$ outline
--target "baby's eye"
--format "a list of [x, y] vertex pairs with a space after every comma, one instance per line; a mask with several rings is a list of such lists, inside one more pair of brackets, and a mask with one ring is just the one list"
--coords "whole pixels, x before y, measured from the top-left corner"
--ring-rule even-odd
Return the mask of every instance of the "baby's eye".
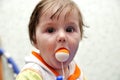
[[66, 29], [66, 32], [74, 32], [74, 28], [72, 26], [68, 26]]
[[52, 33], [56, 30], [55, 29], [51, 27], [52, 28], [48, 28], [47, 31], [48, 33]]

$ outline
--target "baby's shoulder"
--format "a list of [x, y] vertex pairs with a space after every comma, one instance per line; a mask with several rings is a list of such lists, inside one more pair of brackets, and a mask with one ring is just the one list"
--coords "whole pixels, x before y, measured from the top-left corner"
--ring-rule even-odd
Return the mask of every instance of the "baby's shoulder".
[[42, 78], [38, 72], [37, 72], [33, 69], [26, 69], [22, 71], [21, 71], [16, 78], [16, 80], [42, 80]]
[[21, 71], [16, 78], [16, 80], [35, 80], [33, 79], [38, 80], [42, 80], [40, 69], [40, 66], [38, 64], [34, 63], [28, 63], [26, 64], [25, 64]]

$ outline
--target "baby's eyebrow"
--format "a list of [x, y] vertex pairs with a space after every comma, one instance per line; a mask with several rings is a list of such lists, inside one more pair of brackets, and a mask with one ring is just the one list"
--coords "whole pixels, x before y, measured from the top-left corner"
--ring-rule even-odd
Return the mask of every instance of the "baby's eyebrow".
[[44, 25], [55, 25], [55, 22], [51, 20], [49, 21], [47, 21], [42, 24]]
[[72, 25], [76, 25], [78, 24], [74, 21], [67, 21], [66, 24]]

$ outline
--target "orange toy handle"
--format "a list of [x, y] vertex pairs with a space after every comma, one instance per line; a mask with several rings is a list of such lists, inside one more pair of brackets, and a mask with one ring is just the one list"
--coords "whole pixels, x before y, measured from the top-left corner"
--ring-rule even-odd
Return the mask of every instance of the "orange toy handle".
[[2, 63], [2, 56], [0, 56], [0, 80], [3, 80], [3, 69], [2, 66], [3, 68]]

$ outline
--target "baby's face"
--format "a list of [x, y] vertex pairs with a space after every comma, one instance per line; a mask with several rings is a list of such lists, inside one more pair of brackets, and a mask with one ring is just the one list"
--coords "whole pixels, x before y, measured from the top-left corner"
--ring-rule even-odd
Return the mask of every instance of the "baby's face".
[[58, 20], [57, 18], [51, 19], [50, 16], [51, 18], [51, 13], [49, 12], [47, 12], [40, 17], [40, 20], [38, 26], [36, 28], [36, 43], [34, 44], [37, 49], [39, 49], [42, 57], [46, 62], [49, 65], [54, 68], [59, 69], [61, 68], [61, 64], [60, 62], [56, 60], [55, 55], [56, 50], [60, 49], [61, 48], [65, 48], [69, 50], [70, 54], [69, 58], [65, 63], [64, 61], [64, 66], [68, 66], [68, 65], [74, 57], [78, 48], [79, 42], [81, 39], [81, 34], [79, 26], [79, 18], [76, 10], [70, 14], [65, 18], [66, 14], [66, 10], [63, 10], [61, 14], [60, 13]]

